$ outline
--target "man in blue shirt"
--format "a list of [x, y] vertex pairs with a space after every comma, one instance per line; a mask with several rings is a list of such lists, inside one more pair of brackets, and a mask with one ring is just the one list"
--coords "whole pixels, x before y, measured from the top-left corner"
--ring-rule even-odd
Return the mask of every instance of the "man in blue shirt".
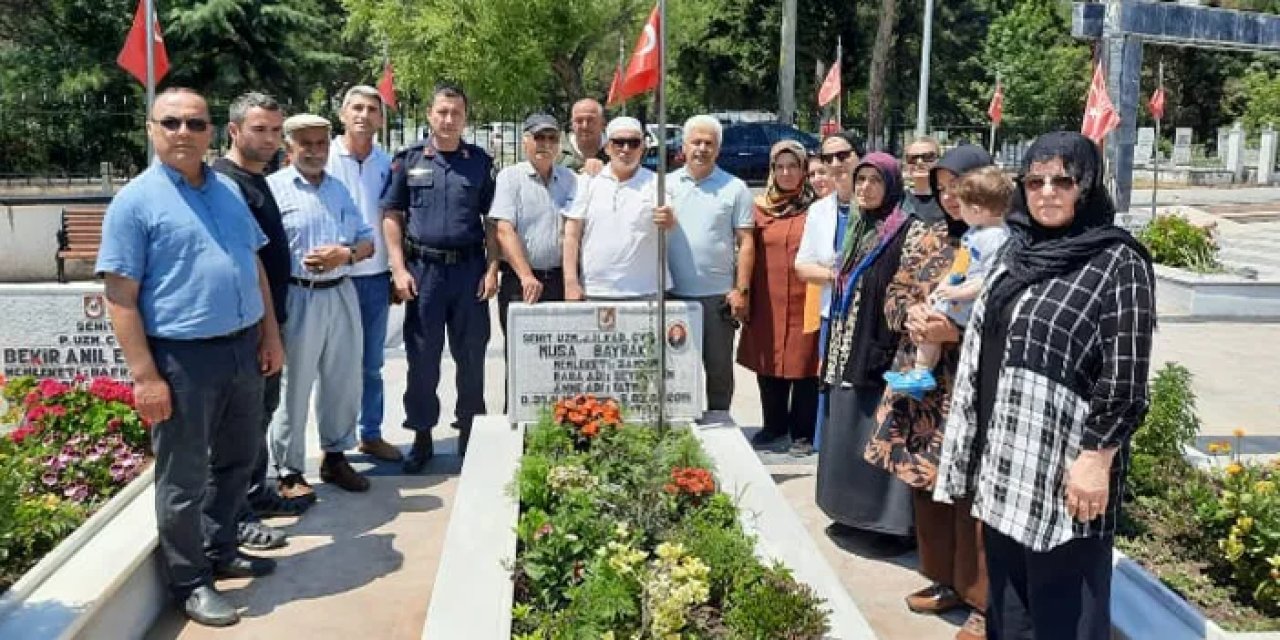
[[235, 521], [249, 482], [263, 410], [263, 377], [279, 372], [284, 355], [265, 274], [255, 252], [267, 242], [234, 183], [203, 164], [212, 134], [207, 104], [201, 96], [189, 89], [169, 89], [157, 97], [147, 127], [158, 161], [127, 185], [108, 206], [96, 271], [105, 277], [105, 291], [114, 331], [132, 374], [137, 411], [152, 427], [152, 447], [155, 454], [155, 496], [162, 565], [170, 591], [190, 618], [205, 625], [227, 626], [240, 620], [235, 606], [213, 587], [214, 578], [262, 576], [274, 570], [274, 561], [238, 553]]
[[345, 187], [325, 171], [330, 145], [330, 124], [324, 117], [301, 113], [285, 120], [283, 127], [289, 150], [290, 166], [268, 177], [267, 183], [280, 209], [291, 256], [290, 286], [287, 301], [288, 323], [283, 334], [288, 348], [282, 386], [283, 403], [270, 424], [270, 452], [279, 476], [279, 490], [283, 496], [306, 495], [312, 491], [305, 478], [306, 430], [313, 386], [317, 386], [316, 413], [323, 459], [320, 469], [320, 478], [350, 492], [368, 491], [369, 480], [352, 469], [343, 452], [356, 447], [355, 426], [361, 398], [360, 378], [362, 355], [360, 307], [356, 289], [348, 276], [356, 263], [374, 254], [373, 233]]
[[415, 441], [402, 466], [407, 473], [420, 473], [433, 454], [431, 431], [439, 419], [440, 403], [436, 392], [446, 329], [457, 372], [456, 428], [460, 429], [459, 452], [464, 453], [474, 415], [484, 414], [484, 355], [490, 335], [489, 302], [498, 289], [498, 248], [486, 218], [494, 197], [493, 160], [478, 147], [460, 140], [466, 124], [467, 99], [459, 87], [444, 84], [435, 89], [429, 113], [430, 137], [397, 152], [392, 161], [391, 177], [382, 195], [383, 225], [396, 296], [406, 303], [404, 329], [408, 371], [404, 404], [406, 416], [405, 427], [415, 432]]

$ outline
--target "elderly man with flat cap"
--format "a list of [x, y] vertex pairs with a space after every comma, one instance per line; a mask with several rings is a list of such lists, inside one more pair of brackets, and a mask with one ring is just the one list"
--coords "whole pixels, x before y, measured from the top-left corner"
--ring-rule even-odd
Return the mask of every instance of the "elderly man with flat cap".
[[373, 231], [343, 184], [325, 171], [330, 145], [330, 123], [323, 117], [303, 113], [286, 119], [283, 126], [291, 165], [268, 177], [268, 184], [281, 212], [291, 255], [291, 273], [286, 305], [289, 321], [285, 329], [286, 361], [282, 383], [283, 402], [270, 426], [270, 451], [278, 473], [280, 494], [291, 499], [313, 493], [304, 477], [306, 430], [312, 387], [319, 385], [316, 404], [320, 439], [324, 457], [320, 470], [320, 478], [350, 492], [367, 491], [369, 480], [354, 471], [343, 454], [356, 446], [355, 424], [361, 401], [362, 332], [359, 300], [349, 276], [353, 265], [374, 255]]

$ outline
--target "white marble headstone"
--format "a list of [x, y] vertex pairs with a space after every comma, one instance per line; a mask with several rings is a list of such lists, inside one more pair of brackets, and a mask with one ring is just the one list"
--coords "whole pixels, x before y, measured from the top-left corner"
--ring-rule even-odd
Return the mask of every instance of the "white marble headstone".
[[1193, 130], [1188, 127], [1178, 127], [1175, 132], [1175, 143], [1172, 158], [1172, 164], [1179, 166], [1187, 166], [1191, 164], [1191, 148], [1193, 140]]
[[66, 284], [0, 284], [0, 368], [6, 378], [29, 376], [70, 381], [79, 374], [87, 378], [100, 377], [127, 380], [129, 374], [122, 351], [117, 344], [107, 312], [101, 285], [94, 283]]
[[666, 402], [665, 415], [670, 420], [695, 420], [703, 414], [704, 388], [701, 352], [701, 312], [696, 303], [667, 301], [666, 327], [657, 332], [657, 304], [645, 302], [587, 302], [511, 304], [508, 317], [508, 414], [511, 422], [538, 421], [541, 411], [559, 399], [581, 393], [616, 398], [633, 417], [644, 407], [656, 405], [657, 351], [654, 340], [657, 335], [667, 342]]

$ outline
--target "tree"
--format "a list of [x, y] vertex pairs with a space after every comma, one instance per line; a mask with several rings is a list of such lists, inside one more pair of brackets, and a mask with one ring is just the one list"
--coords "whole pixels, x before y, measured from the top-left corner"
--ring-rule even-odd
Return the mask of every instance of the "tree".
[[1070, 35], [1068, 16], [1069, 3], [1038, 0], [1021, 0], [992, 22], [983, 49], [983, 56], [990, 74], [987, 78], [973, 79], [971, 85], [975, 94], [990, 96], [998, 72], [1004, 88], [1005, 106], [1002, 127], [1005, 131], [1022, 129], [1024, 133], [1033, 135], [1048, 130], [1079, 125], [1090, 77], [1091, 51], [1087, 44], [1074, 40]]
[[889, 72], [890, 58], [894, 41], [894, 29], [896, 21], [897, 0], [881, 0], [879, 20], [872, 52], [868, 90], [868, 103], [867, 126], [868, 148], [880, 147], [885, 142], [882, 138], [886, 103], [885, 88]]

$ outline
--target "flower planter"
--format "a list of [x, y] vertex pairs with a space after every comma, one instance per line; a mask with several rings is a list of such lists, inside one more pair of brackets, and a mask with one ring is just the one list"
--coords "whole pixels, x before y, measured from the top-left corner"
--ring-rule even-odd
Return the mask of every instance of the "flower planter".
[[1200, 320], [1224, 319], [1270, 320], [1280, 318], [1280, 282], [1272, 280], [1249, 280], [1234, 274], [1202, 274], [1183, 269], [1156, 264], [1155, 271], [1158, 283], [1158, 293], [1162, 309], [1166, 308], [1174, 314]]
[[[523, 451], [524, 427], [507, 423], [504, 416], [486, 416], [476, 421], [457, 491], [422, 637], [505, 640], [510, 637], [513, 590], [510, 568], [515, 559], [517, 547], [516, 526], [519, 510], [518, 499], [507, 490]], [[743, 529], [757, 537], [756, 552], [761, 558], [780, 560], [793, 571], [795, 579], [814, 588], [831, 614], [829, 638], [858, 639], [877, 637], [825, 560], [759, 460], [733, 423], [693, 427], [704, 450], [714, 460], [721, 491], [738, 499]]]
[[138, 637], [150, 627], [167, 601], [154, 551], [157, 546], [152, 467], [143, 473], [109, 501], [31, 569], [0, 598], [0, 637], [9, 640], [68, 638], [119, 638]]

